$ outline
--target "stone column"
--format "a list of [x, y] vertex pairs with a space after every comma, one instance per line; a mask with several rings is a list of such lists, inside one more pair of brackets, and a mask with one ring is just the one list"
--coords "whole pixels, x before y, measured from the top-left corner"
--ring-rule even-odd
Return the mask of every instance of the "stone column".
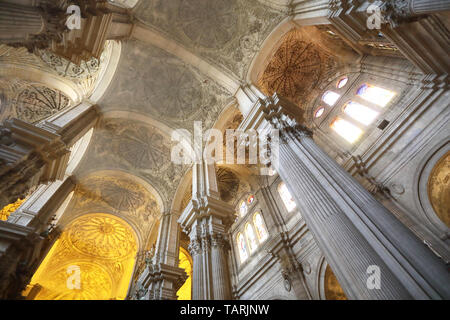
[[64, 175], [69, 159], [70, 153], [60, 136], [33, 125], [17, 119], [12, 119], [5, 121], [3, 128], [0, 128], [0, 207], [14, 202], [19, 198], [24, 198], [32, 188], [42, 183], [63, 179]]
[[215, 300], [227, 300], [231, 298], [231, 292], [229, 274], [227, 264], [226, 252], [228, 243], [221, 234], [217, 234], [212, 236], [211, 241], [211, 254], [213, 286], [213, 295]]
[[44, 28], [44, 20], [41, 11], [37, 8], [18, 5], [10, 3], [2, 3], [0, 5], [0, 40], [7, 43], [10, 42], [25, 41], [32, 35], [38, 35]]
[[192, 287], [192, 300], [204, 300], [203, 288], [203, 284], [202, 259], [203, 261], [202, 255], [201, 242], [195, 239], [191, 239], [189, 246], [189, 250], [193, 260], [193, 264]]
[[58, 41], [62, 40], [65, 29], [65, 19], [66, 15], [65, 11], [54, 3], [46, 2], [39, 3], [39, 1], [33, 6], [22, 5], [9, 2], [4, 2], [0, 3], [0, 43], [5, 43], [14, 46], [25, 46], [31, 53], [36, 49], [44, 49], [49, 47], [52, 41]]
[[[313, 142], [311, 131], [300, 125], [299, 108], [275, 94], [273, 97], [256, 103], [249, 116], [260, 118], [263, 113], [266, 120], [263, 125], [260, 121], [258, 126], [270, 126], [280, 130], [281, 139], [278, 158], [273, 164], [291, 192], [302, 215], [337, 277], [347, 296], [352, 299], [448, 299], [450, 295], [450, 284], [446, 266], [398, 220], [351, 176]], [[372, 270], [379, 270], [381, 287], [370, 287]]]
[[401, 18], [409, 18], [420, 15], [436, 13], [450, 10], [450, 1], [440, 0], [398, 0], [392, 1], [386, 1], [385, 9], [387, 12], [391, 12], [394, 16]]
[[138, 299], [157, 300], [177, 300], [176, 293], [186, 280], [187, 276], [184, 270], [178, 267], [178, 249], [179, 245], [178, 240], [179, 236], [179, 232], [175, 214], [169, 211], [162, 213], [158, 238], [156, 246], [156, 251], [151, 260], [146, 262], [146, 266], [139, 278], [136, 284], [134, 298]]
[[94, 126], [99, 116], [95, 105], [83, 103], [36, 125], [30, 124], [15, 118], [5, 121], [3, 126], [0, 126], [0, 208], [21, 198], [25, 197], [36, 187], [40, 184], [64, 179], [70, 155], [70, 147], [90, 129]]
[[215, 171], [215, 165], [202, 162], [194, 164], [193, 171], [193, 179], [192, 198], [178, 220], [184, 232], [188, 234], [190, 238], [190, 243], [189, 247], [193, 260], [193, 275], [192, 279], [193, 289], [193, 300], [231, 299], [231, 287], [229, 274], [229, 270], [227, 264], [227, 252], [225, 244], [227, 240], [226, 233], [233, 220], [234, 208], [230, 205], [220, 199]]

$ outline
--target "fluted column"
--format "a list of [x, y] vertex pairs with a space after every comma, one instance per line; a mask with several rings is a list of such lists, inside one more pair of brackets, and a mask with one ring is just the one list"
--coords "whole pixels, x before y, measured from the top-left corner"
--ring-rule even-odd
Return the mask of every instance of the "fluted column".
[[234, 210], [232, 206], [220, 199], [216, 177], [214, 164], [208, 164], [203, 161], [195, 164], [192, 170], [193, 174], [193, 179], [192, 198], [178, 220], [184, 232], [188, 234], [190, 239], [190, 243], [189, 247], [193, 258], [193, 274], [192, 278], [193, 292], [193, 300], [231, 299], [230, 284], [230, 278], [228, 272], [226, 251], [223, 247], [226, 232], [233, 220]]
[[29, 7], [18, 5], [11, 3], [2, 3], [0, 5], [0, 41], [9, 43], [7, 42], [27, 41], [30, 35], [36, 35], [42, 32], [44, 27], [44, 20], [41, 11], [35, 7]]
[[203, 261], [202, 255], [201, 242], [195, 239], [191, 239], [189, 246], [190, 253], [192, 257], [193, 261], [192, 289], [192, 300], [204, 300], [203, 287], [202, 259]]
[[213, 295], [215, 300], [227, 300], [231, 299], [231, 291], [229, 278], [229, 274], [227, 266], [226, 252], [228, 244], [222, 235], [214, 235], [211, 240], [211, 245], [212, 249], [211, 252], [213, 283]]
[[394, 11], [396, 15], [401, 16], [407, 18], [412, 17], [417, 15], [428, 14], [436, 13], [450, 10], [450, 1], [440, 0], [396, 0], [387, 2], [388, 9]]
[[143, 299], [150, 300], [177, 300], [176, 293], [186, 280], [187, 276], [185, 270], [178, 267], [178, 245], [179, 233], [177, 224], [175, 214], [169, 211], [165, 211], [162, 215], [159, 230], [158, 238], [156, 246], [156, 251], [151, 260], [146, 262], [146, 267], [139, 276], [138, 280], [135, 286], [134, 298], [141, 300]]
[[[273, 162], [278, 172], [290, 190], [303, 217], [348, 297], [352, 299], [446, 299], [450, 298], [450, 284], [446, 265], [430, 252], [428, 248], [418, 239], [379, 202], [350, 175], [314, 143], [311, 132], [299, 124], [298, 109], [288, 101], [275, 95], [256, 104], [251, 116], [261, 116], [261, 111], [271, 126], [280, 129], [281, 142], [279, 148], [278, 161]], [[380, 269], [381, 288], [367, 286], [373, 267]]]

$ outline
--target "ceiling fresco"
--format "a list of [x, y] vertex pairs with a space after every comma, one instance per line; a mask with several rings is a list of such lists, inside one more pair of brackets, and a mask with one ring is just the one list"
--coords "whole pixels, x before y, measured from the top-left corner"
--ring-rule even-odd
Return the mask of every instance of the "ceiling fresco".
[[185, 128], [192, 131], [193, 120], [202, 120], [205, 127], [210, 127], [213, 123], [226, 103], [231, 100], [231, 94], [194, 68], [186, 64], [174, 56], [154, 46], [136, 41], [129, 41], [123, 45], [122, 58], [115, 77], [104, 98], [100, 102], [101, 110], [127, 110], [137, 112], [154, 118], [174, 128]]
[[285, 17], [282, 13], [266, 6], [256, 0], [199, 0], [195, 1], [183, 0], [147, 0], [139, 2], [135, 11], [136, 17], [146, 24], [178, 42], [203, 58], [242, 79], [244, 78], [251, 61], [259, 49], [261, 44], [270, 32]]

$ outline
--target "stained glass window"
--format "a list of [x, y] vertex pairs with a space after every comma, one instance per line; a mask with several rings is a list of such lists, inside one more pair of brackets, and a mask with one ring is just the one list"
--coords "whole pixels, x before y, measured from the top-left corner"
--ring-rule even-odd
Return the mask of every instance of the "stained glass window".
[[260, 213], [256, 213], [253, 218], [255, 227], [256, 227], [257, 234], [260, 242], [262, 242], [268, 238], [268, 233], [265, 226], [263, 219]]
[[357, 91], [357, 95], [361, 97], [363, 99], [378, 105], [382, 107], [385, 107], [391, 100], [395, 95], [395, 92], [368, 84], [363, 84]]
[[336, 86], [338, 89], [342, 88], [346, 85], [348, 81], [348, 77], [343, 77], [345, 78], [340, 79], [337, 84]]
[[254, 195], [250, 195], [247, 200], [248, 204], [249, 204], [253, 203], [255, 198]]
[[365, 125], [368, 125], [373, 122], [373, 120], [377, 117], [379, 113], [376, 111], [364, 105], [351, 101], [344, 107], [344, 112], [351, 117]]
[[278, 191], [285, 206], [289, 213], [290, 212], [296, 207], [296, 204], [293, 198], [284, 182], [283, 182], [279, 185], [278, 190]]
[[333, 121], [330, 127], [334, 130], [345, 139], [349, 142], [352, 143], [356, 141], [361, 135], [362, 134], [362, 130], [356, 126], [349, 122], [341, 118], [337, 118], [337, 119]]
[[245, 228], [245, 234], [246, 234], [249, 246], [250, 252], [254, 252], [256, 249], [258, 245], [258, 244], [254, 230], [253, 228], [248, 222]]
[[244, 236], [240, 233], [238, 233], [237, 238], [237, 243], [240, 257], [240, 261], [243, 262], [248, 258], [248, 253], [246, 244]]
[[245, 216], [247, 212], [248, 209], [247, 204], [243, 201], [241, 201], [239, 207], [239, 212], [241, 217]]
[[332, 91], [328, 91], [323, 95], [322, 99], [324, 102], [330, 106], [333, 106], [336, 102], [339, 99], [340, 95]]
[[315, 117], [318, 118], [324, 113], [324, 107], [320, 107], [320, 109], [319, 107], [315, 113]]

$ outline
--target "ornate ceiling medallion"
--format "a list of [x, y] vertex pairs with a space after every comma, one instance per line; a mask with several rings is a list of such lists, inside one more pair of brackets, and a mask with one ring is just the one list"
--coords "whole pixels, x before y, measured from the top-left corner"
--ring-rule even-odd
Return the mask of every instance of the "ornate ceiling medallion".
[[284, 36], [280, 46], [277, 50], [264, 71], [259, 81], [259, 86], [266, 94], [271, 95], [276, 92], [288, 98], [303, 108], [313, 92], [319, 85], [321, 81], [325, 80], [328, 74], [336, 65], [336, 63], [332, 56], [327, 53], [317, 44], [306, 39], [300, 31], [294, 30]]
[[87, 255], [110, 259], [124, 258], [136, 252], [136, 244], [132, 229], [123, 223], [122, 220], [111, 215], [89, 215], [79, 218], [72, 223], [69, 230], [68, 239], [74, 248]]

